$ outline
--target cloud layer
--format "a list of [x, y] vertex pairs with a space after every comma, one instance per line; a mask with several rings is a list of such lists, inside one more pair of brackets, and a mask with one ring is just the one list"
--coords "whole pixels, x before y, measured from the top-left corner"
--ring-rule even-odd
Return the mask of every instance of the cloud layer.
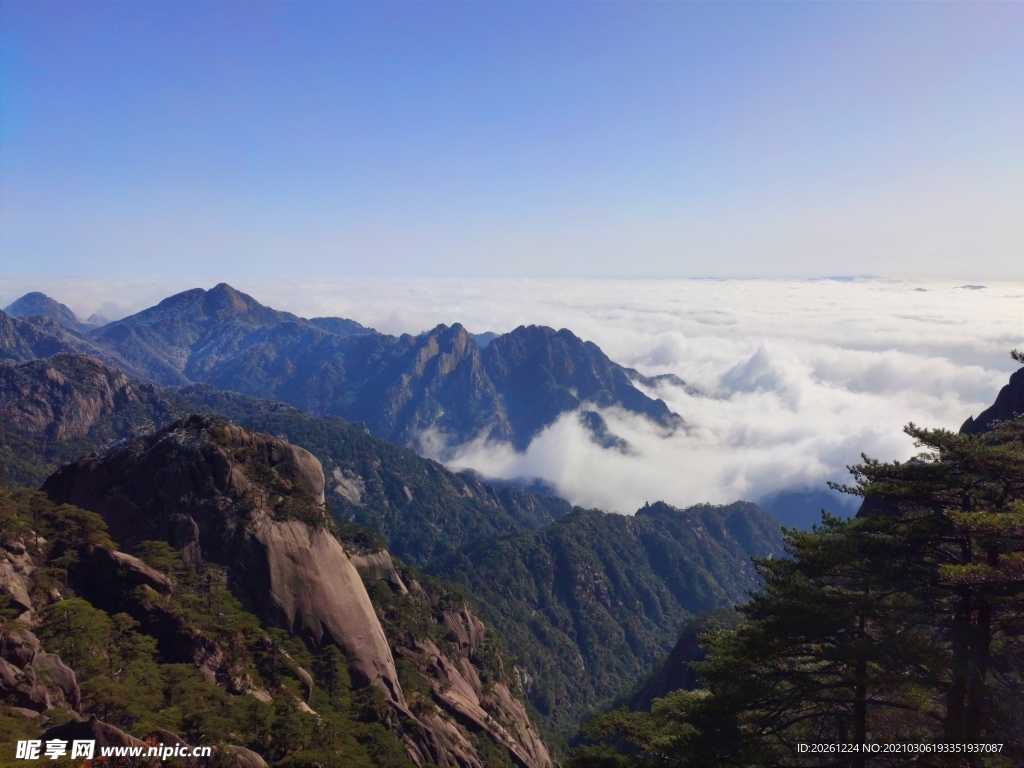
[[[631, 443], [630, 453], [600, 449], [574, 414], [568, 414], [537, 437], [523, 454], [505, 445], [477, 441], [463, 446], [428, 445], [454, 467], [471, 467], [492, 477], [543, 477], [575, 503], [626, 512], [659, 498], [678, 505], [760, 498], [789, 489], [823, 489], [825, 480], [847, 480], [845, 468], [863, 453], [885, 460], [908, 458], [915, 450], [900, 428], [908, 422], [954, 429], [991, 403], [1014, 366], [1006, 352], [1023, 346], [1024, 285], [1001, 283], [974, 290], [959, 283], [864, 279], [804, 281], [746, 280], [592, 281], [554, 280], [408, 280], [360, 279], [343, 281], [257, 280], [228, 281], [266, 304], [305, 316], [340, 315], [391, 333], [418, 332], [440, 323], [462, 322], [471, 332], [508, 331], [522, 323], [565, 327], [598, 344], [614, 360], [649, 375], [673, 372], [688, 383], [687, 389], [665, 383], [652, 392], [686, 420], [687, 429], [668, 436], [646, 421], [614, 409], [601, 411], [611, 430]], [[0, 299], [5, 303], [29, 289], [43, 290], [85, 316], [109, 300], [131, 310], [196, 283], [183, 280], [180, 286], [154, 281], [120, 282], [21, 279], [0, 281]]]

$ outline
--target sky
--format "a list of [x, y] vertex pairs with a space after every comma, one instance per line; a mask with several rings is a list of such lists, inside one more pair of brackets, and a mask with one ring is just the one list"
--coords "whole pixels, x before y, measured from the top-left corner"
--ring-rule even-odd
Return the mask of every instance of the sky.
[[163, 278], [195, 277], [390, 278], [616, 278], [892, 276], [973, 281], [1020, 279], [1024, 260], [1024, 3], [28, 3], [0, 2], [0, 276]]

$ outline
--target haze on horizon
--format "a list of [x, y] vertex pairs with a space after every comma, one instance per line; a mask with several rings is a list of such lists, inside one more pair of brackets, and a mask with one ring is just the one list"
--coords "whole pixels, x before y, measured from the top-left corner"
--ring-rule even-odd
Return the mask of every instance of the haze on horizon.
[[1017, 3], [536, 4], [192, 3], [7, 3], [0, 4], [0, 276], [81, 276], [352, 277], [804, 277], [851, 274], [992, 280], [1019, 280], [1024, 245], [1024, 5]]

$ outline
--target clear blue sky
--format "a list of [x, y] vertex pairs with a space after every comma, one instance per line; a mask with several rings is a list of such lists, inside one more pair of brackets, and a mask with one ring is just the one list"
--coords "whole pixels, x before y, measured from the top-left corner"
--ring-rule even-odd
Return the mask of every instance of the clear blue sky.
[[4, 1], [0, 11], [0, 273], [60, 275], [232, 275], [571, 276], [809, 276], [849, 274], [1022, 278], [1024, 259], [1024, 3], [941, 3], [26, 3]]

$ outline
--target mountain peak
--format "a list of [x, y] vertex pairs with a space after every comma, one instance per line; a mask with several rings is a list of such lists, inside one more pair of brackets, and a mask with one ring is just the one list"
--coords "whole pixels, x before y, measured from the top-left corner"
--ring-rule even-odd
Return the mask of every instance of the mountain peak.
[[52, 319], [69, 329], [81, 332], [88, 330], [91, 326], [81, 321], [71, 309], [40, 292], [29, 292], [7, 306], [4, 311], [14, 317], [46, 316]]
[[246, 312], [257, 307], [263, 308], [255, 299], [235, 289], [226, 283], [219, 283], [204, 294], [204, 307], [208, 314], [223, 310], [231, 312]]

